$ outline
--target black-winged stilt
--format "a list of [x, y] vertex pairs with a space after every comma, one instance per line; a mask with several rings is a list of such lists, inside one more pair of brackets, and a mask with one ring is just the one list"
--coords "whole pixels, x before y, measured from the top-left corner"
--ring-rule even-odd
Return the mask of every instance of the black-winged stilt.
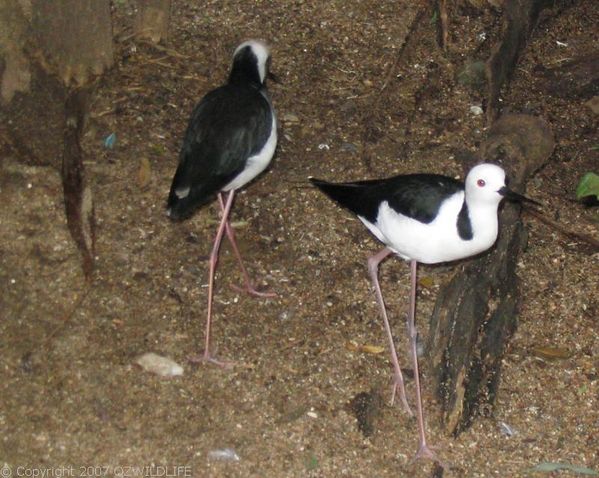
[[215, 272], [220, 245], [225, 232], [230, 241], [241, 268], [247, 292], [255, 296], [270, 297], [275, 294], [258, 291], [252, 284], [243, 263], [229, 219], [229, 215], [236, 191], [252, 180], [268, 166], [274, 154], [277, 142], [277, 125], [275, 113], [266, 86], [266, 79], [273, 76], [269, 73], [270, 51], [264, 43], [251, 39], [239, 45], [234, 52], [232, 66], [227, 83], [205, 95], [193, 110], [185, 135], [179, 157], [179, 163], [168, 195], [167, 214], [173, 220], [185, 219], [217, 195], [222, 214], [209, 262], [208, 308], [205, 335], [205, 348], [202, 360], [224, 365], [213, 357], [210, 351], [210, 335]]
[[457, 260], [476, 255], [490, 248], [498, 236], [498, 206], [503, 198], [519, 201], [533, 201], [508, 189], [505, 184], [505, 172], [500, 166], [485, 163], [473, 167], [467, 175], [465, 184], [450, 177], [433, 174], [419, 174], [401, 175], [385, 179], [342, 183], [331, 183], [310, 177], [311, 182], [332, 199], [355, 214], [364, 224], [386, 247], [368, 259], [368, 268], [382, 313], [385, 329], [389, 343], [394, 372], [392, 404], [397, 390], [405, 408], [412, 416], [405, 394], [404, 382], [398, 360], [382, 294], [378, 279], [378, 265], [393, 252], [409, 262], [411, 266], [411, 295], [407, 321], [414, 370], [419, 438], [419, 445], [415, 458], [429, 458], [441, 463], [426, 441], [417, 352], [417, 334], [415, 324], [416, 278], [418, 263], [433, 264]]

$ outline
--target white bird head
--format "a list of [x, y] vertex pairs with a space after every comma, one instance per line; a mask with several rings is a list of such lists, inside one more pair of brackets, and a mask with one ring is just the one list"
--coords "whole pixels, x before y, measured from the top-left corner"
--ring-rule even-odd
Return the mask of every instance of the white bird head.
[[503, 169], [495, 164], [483, 163], [472, 168], [466, 177], [465, 184], [465, 192], [467, 200], [471, 204], [499, 204], [503, 197], [500, 191], [505, 187], [505, 173]]
[[504, 197], [509, 200], [520, 202], [527, 202], [539, 205], [537, 202], [515, 192], [506, 187], [505, 180], [505, 171], [500, 167], [496, 165], [488, 163], [482, 163], [472, 168], [466, 177], [465, 186], [465, 194], [469, 205], [481, 205], [485, 204], [497, 206]]

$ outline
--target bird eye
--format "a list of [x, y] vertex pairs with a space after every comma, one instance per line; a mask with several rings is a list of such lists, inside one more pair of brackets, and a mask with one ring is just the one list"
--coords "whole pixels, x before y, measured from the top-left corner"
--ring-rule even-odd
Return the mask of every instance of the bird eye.
[[477, 184], [479, 187], [483, 187], [487, 184], [486, 183], [483, 179], [479, 179], [477, 182]]

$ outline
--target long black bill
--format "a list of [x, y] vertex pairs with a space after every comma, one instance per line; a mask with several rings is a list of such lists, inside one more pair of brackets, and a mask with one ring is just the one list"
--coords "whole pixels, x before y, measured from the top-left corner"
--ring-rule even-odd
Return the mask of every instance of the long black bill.
[[516, 202], [533, 204], [540, 207], [542, 206], [542, 204], [523, 195], [517, 193], [504, 186], [498, 190], [498, 193], [505, 197], [508, 200]]

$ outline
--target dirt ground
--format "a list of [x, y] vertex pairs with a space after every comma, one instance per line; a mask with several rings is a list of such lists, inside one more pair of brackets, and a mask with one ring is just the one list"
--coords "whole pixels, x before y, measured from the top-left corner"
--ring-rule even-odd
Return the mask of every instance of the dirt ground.
[[[43, 469], [53, 476], [139, 476], [139, 466], [146, 476], [238, 477], [432, 476], [433, 463], [410, 461], [417, 444], [417, 426], [398, 405], [389, 406], [391, 371], [388, 353], [369, 354], [349, 344], [387, 346], [366, 268], [366, 258], [380, 247], [360, 223], [307, 185], [309, 175], [335, 180], [361, 179], [424, 171], [461, 175], [463, 152], [473, 152], [486, 134], [484, 116], [470, 112], [483, 98], [455, 81], [457, 71], [468, 59], [487, 56], [502, 24], [498, 12], [473, 8], [452, 12], [449, 52], [443, 53], [437, 45], [433, 18], [413, 2], [338, 1], [320, 2], [174, 1], [168, 51], [132, 41], [133, 4], [123, 0], [113, 2], [118, 63], [97, 90], [85, 142], [87, 175], [94, 191], [98, 226], [97, 271], [87, 287], [80, 271], [80, 258], [66, 230], [58, 169], [25, 165], [15, 156], [2, 158], [0, 174], [0, 312], [1, 316], [0, 465], [3, 476], [40, 476]], [[501, 386], [496, 406], [457, 438], [443, 434], [426, 363], [422, 374], [429, 440], [450, 465], [444, 477], [517, 477], [541, 462], [559, 462], [599, 470], [599, 253], [527, 216], [528, 250], [520, 257], [521, 305], [518, 330], [505, 356]], [[219, 213], [214, 203], [183, 223], [171, 223], [165, 215], [165, 201], [189, 113], [200, 96], [226, 79], [233, 47], [247, 38], [264, 38], [272, 46], [273, 70], [282, 82], [269, 87], [281, 122], [277, 154], [269, 170], [238, 195], [233, 212], [240, 248], [260, 286], [278, 292], [275, 299], [253, 299], [229, 287], [241, 280], [233, 254], [225, 242], [218, 270], [213, 337], [219, 355], [243, 364], [230, 370], [190, 363], [187, 357], [202, 351], [206, 304], [207, 258]], [[585, 171], [598, 171], [597, 119], [582, 96], [548, 94], [541, 72], [598, 48], [599, 6], [595, 0], [581, 0], [544, 12], [503, 99], [507, 110], [541, 115], [551, 126], [557, 143], [551, 161], [528, 185], [527, 194], [544, 203], [546, 213], [569, 228], [598, 238], [597, 213], [573, 200], [576, 184]], [[381, 280], [403, 365], [411, 370], [404, 325], [409, 283], [407, 263], [392, 258], [381, 267]], [[417, 320], [424, 336], [438, 289], [462, 266], [421, 267]], [[183, 376], [165, 379], [139, 369], [134, 359], [147, 351], [173, 358], [185, 368]], [[351, 400], [364, 391], [380, 397], [368, 436], [360, 430]], [[563, 357], [549, 362], [534, 347], [558, 348]], [[211, 451], [234, 450], [238, 459], [218, 460]], [[103, 138], [116, 133], [115, 147], [106, 149]], [[413, 402], [413, 380], [408, 381], [408, 394]]]

